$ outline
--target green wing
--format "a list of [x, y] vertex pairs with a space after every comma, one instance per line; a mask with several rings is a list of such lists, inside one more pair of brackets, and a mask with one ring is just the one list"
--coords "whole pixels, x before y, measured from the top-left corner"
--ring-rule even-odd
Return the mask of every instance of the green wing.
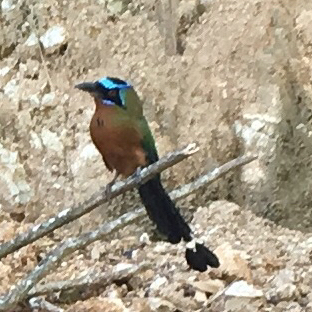
[[143, 104], [136, 92], [133, 88], [131, 88], [124, 91], [120, 91], [121, 96], [126, 105], [126, 109], [125, 113], [127, 118], [135, 124], [139, 131], [142, 135], [142, 141], [141, 143], [146, 155], [149, 164], [156, 162], [158, 159], [157, 149], [156, 148], [154, 139], [148, 124], [143, 114]]
[[143, 116], [140, 120], [140, 130], [143, 135], [142, 144], [142, 146], [146, 154], [147, 160], [148, 158], [148, 163], [151, 164], [155, 162], [159, 159], [154, 139], [148, 124], [145, 118]]

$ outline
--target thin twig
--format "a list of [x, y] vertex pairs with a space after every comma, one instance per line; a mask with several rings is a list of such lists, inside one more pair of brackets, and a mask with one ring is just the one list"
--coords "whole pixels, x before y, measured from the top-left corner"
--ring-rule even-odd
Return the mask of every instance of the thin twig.
[[49, 302], [44, 299], [45, 298], [39, 297], [34, 297], [30, 299], [29, 302], [30, 307], [34, 310], [39, 310], [37, 309], [43, 310], [49, 312], [64, 312], [64, 309], [60, 308]]
[[[57, 267], [65, 256], [69, 255], [78, 249], [82, 248], [123, 227], [143, 216], [145, 211], [144, 208], [140, 208], [125, 214], [113, 221], [103, 225], [94, 231], [83, 234], [76, 238], [71, 238], [62, 243], [52, 251], [48, 255], [40, 264], [21, 281], [4, 296], [0, 300], [0, 310], [6, 310], [26, 298], [31, 288], [36, 284], [53, 269]], [[186, 185], [177, 190], [170, 193], [171, 197], [175, 199], [185, 197], [194, 192], [204, 185], [211, 183], [231, 170], [248, 163], [257, 158], [253, 156], [241, 156], [217, 168], [193, 182]], [[115, 191], [116, 193], [117, 186], [115, 186]], [[142, 172], [142, 177], [144, 173]]]
[[0, 311], [5, 311], [26, 298], [31, 288], [35, 285], [53, 269], [59, 266], [63, 259], [65, 257], [71, 254], [77, 250], [85, 247], [93, 242], [102, 238], [105, 236], [114, 232], [136, 220], [138, 217], [143, 215], [143, 209], [139, 209], [140, 211], [136, 210], [125, 214], [113, 221], [100, 226], [96, 231], [85, 233], [75, 238], [71, 238], [67, 239], [47, 255], [45, 259], [40, 262], [27, 276], [16, 285], [15, 284], [6, 295], [0, 298]]
[[44, 69], [51, 91], [54, 91], [54, 88], [51, 77], [50, 76], [48, 68], [44, 55], [39, 35], [38, 35], [34, 21], [35, 21], [34, 7], [31, 8], [31, 9], [29, 21], [29, 24], [32, 30], [36, 37], [37, 41], [38, 48], [42, 64], [43, 64]]
[[151, 264], [144, 262], [137, 265], [133, 264], [124, 263], [120, 263], [113, 267], [112, 271], [100, 273], [98, 272], [93, 272], [89, 273], [82, 277], [70, 280], [51, 282], [42, 285], [38, 285], [31, 289], [28, 296], [36, 296], [50, 293], [55, 292], [64, 291], [72, 289], [84, 290], [92, 288], [99, 286], [101, 287], [105, 287], [109, 285], [113, 282], [117, 280], [129, 280], [133, 276], [149, 268]]
[[90, 212], [99, 206], [125, 192], [148, 180], [156, 174], [178, 163], [197, 152], [198, 148], [196, 144], [190, 144], [182, 149], [168, 154], [157, 162], [142, 170], [139, 175], [132, 176], [121, 182], [115, 183], [112, 188], [108, 197], [104, 188], [92, 195], [91, 198], [75, 207], [69, 208], [62, 211], [55, 216], [40, 224], [36, 225], [26, 232], [18, 235], [9, 241], [0, 245], [0, 259], [17, 250], [35, 241], [62, 226], [69, 223]]
[[219, 167], [214, 169], [210, 172], [201, 176], [194, 181], [183, 186], [175, 190], [170, 193], [170, 197], [173, 199], [180, 199], [192, 194], [205, 185], [213, 183], [213, 182], [226, 174], [230, 171], [247, 164], [251, 162], [258, 157], [251, 155], [243, 155], [232, 160]]

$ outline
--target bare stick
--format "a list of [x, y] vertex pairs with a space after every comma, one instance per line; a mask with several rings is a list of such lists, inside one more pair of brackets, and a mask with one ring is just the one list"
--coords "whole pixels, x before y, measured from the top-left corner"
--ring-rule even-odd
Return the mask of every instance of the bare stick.
[[44, 298], [40, 297], [34, 297], [29, 300], [29, 305], [30, 305], [32, 309], [36, 310], [38, 309], [43, 310], [49, 312], [64, 312], [64, 309], [58, 307], [45, 300]]
[[133, 188], [142, 183], [144, 183], [156, 174], [180, 162], [198, 151], [197, 145], [193, 143], [180, 150], [168, 154], [157, 162], [142, 170], [139, 175], [130, 177], [123, 181], [115, 183], [112, 187], [110, 194], [107, 196], [104, 188], [92, 195], [91, 198], [75, 207], [63, 210], [55, 216], [44, 222], [35, 226], [28, 231], [20, 234], [11, 240], [0, 245], [0, 259], [29, 244], [55, 230], [56, 229], [77, 219], [83, 215], [89, 213], [97, 207], [117, 196]]
[[106, 235], [112, 233], [136, 220], [139, 216], [143, 216], [143, 209], [139, 209], [125, 214], [113, 221], [100, 226], [96, 231], [85, 233], [75, 238], [71, 238], [67, 239], [47, 255], [45, 259], [40, 262], [27, 276], [16, 285], [14, 285], [6, 295], [0, 298], [0, 311], [6, 311], [27, 297], [30, 290], [36, 284], [53, 269], [55, 269], [62, 262], [63, 258], [71, 254], [77, 250], [85, 247], [93, 242], [102, 238]]
[[[140, 217], [144, 216], [145, 208], [140, 208], [125, 214], [113, 221], [103, 225], [95, 231], [83, 234], [76, 238], [72, 238], [68, 239], [48, 254], [46, 258], [25, 278], [12, 288], [11, 289], [8, 294], [0, 298], [0, 310], [6, 310], [26, 298], [31, 288], [36, 284], [53, 269], [59, 265], [64, 257], [72, 253], [78, 249], [82, 248], [103, 237], [135, 221]], [[252, 156], [243, 156], [235, 159], [201, 177], [195, 181], [184, 186], [178, 190], [171, 192], [170, 195], [176, 199], [179, 198], [185, 197], [194, 192], [204, 185], [209, 184], [233, 169], [248, 163], [256, 158]]]
[[175, 190], [170, 193], [170, 197], [173, 199], [178, 199], [183, 198], [197, 191], [197, 190], [205, 185], [210, 184], [226, 174], [230, 171], [247, 164], [251, 162], [257, 158], [256, 156], [248, 155], [243, 155], [232, 160], [204, 175], [198, 178], [194, 181], [183, 186]]
[[112, 271], [108, 272], [101, 273], [97, 272], [88, 273], [84, 276], [76, 279], [61, 281], [47, 283], [43, 285], [38, 285], [31, 289], [28, 296], [36, 296], [54, 292], [64, 291], [75, 288], [74, 289], [84, 290], [100, 286], [101, 287], [105, 287], [110, 284], [114, 281], [127, 279], [128, 280], [133, 276], [149, 268], [150, 264], [144, 262], [137, 265], [126, 263], [120, 263], [113, 267]]

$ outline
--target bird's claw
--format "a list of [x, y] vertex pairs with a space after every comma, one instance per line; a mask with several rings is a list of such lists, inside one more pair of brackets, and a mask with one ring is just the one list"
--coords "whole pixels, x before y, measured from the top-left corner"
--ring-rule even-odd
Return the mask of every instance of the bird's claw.
[[119, 175], [119, 174], [116, 170], [113, 180], [106, 185], [105, 192], [106, 197], [110, 198], [111, 197], [112, 187], [115, 183]]
[[107, 184], [105, 188], [105, 194], [107, 198], [110, 198], [111, 196], [112, 186], [114, 183], [115, 182], [111, 182]]
[[132, 175], [132, 177], [135, 181], [138, 186], [142, 185], [142, 183], [140, 177], [140, 176], [142, 169], [141, 167], [137, 167], [135, 171]]

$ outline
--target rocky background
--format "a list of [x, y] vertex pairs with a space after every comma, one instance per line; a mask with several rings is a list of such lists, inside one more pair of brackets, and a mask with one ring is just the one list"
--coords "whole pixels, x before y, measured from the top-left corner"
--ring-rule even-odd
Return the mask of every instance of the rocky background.
[[[310, 268], [312, 218], [311, 213], [311, 116], [312, 3], [308, 1], [186, 0], [131, 1], [105, 0], [57, 1], [1, 0], [0, 66], [0, 194], [1, 222], [0, 239], [4, 241], [14, 236], [15, 231], [22, 231], [63, 209], [86, 199], [111, 179], [89, 137], [88, 126], [94, 107], [89, 97], [72, 88], [76, 83], [109, 75], [130, 80], [145, 101], [145, 112], [157, 141], [160, 155], [194, 141], [200, 145], [200, 153], [164, 173], [163, 178], [168, 189], [176, 187], [239, 155], [249, 152], [257, 154], [259, 159], [178, 204], [184, 212], [194, 224], [198, 224], [212, 247], [219, 248], [220, 259], [225, 252], [223, 269], [202, 274], [186, 271], [181, 251], [171, 246], [172, 255], [165, 255], [161, 249], [164, 243], [153, 243], [145, 247], [144, 258], [153, 262], [149, 274], [138, 277], [141, 282], [123, 291], [121, 286], [113, 285], [98, 297], [66, 307], [71, 311], [97, 311], [102, 304], [106, 311], [119, 311], [117, 307], [108, 308], [108, 301], [118, 301], [120, 311], [208, 311], [236, 311], [243, 311], [241, 304], [249, 303], [249, 311], [307, 311], [312, 308], [312, 272]], [[99, 209], [55, 234], [61, 237], [70, 236], [82, 229], [87, 230], [130, 209], [138, 203], [136, 195], [131, 193]], [[99, 254], [108, 256], [105, 250], [111, 250], [120, 263], [127, 260], [121, 255], [130, 236], [133, 246], [139, 246], [141, 232], [149, 231], [150, 223], [146, 218], [143, 223], [119, 233], [117, 241], [103, 242]], [[210, 300], [217, 290], [194, 286], [195, 282], [209, 283], [211, 279], [220, 281], [218, 291], [239, 278], [258, 288], [253, 297], [220, 295], [215, 302]], [[21, 277], [17, 270], [29, 270], [36, 262], [36, 253], [44, 248], [39, 241], [32, 249], [21, 250], [25, 255], [32, 252], [28, 266], [18, 264], [19, 256], [3, 260], [1, 274], [6, 277], [4, 287]], [[233, 264], [235, 273], [229, 274], [230, 260], [238, 257], [244, 266]], [[176, 263], [176, 270], [164, 269], [170, 256]], [[151, 298], [166, 302], [164, 310], [152, 304]], [[106, 265], [107, 258], [99, 256], [91, 259]], [[174, 293], [167, 297], [164, 285], [168, 286]], [[68, 270], [79, 267], [73, 258]], [[161, 287], [152, 286], [161, 277]], [[18, 263], [12, 267], [13, 258]]]

